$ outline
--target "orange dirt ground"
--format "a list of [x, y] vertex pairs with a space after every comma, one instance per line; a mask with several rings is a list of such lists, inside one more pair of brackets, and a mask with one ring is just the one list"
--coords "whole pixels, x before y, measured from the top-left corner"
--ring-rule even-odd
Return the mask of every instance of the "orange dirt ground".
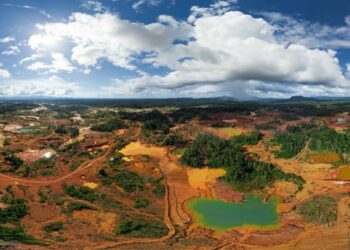
[[[164, 222], [169, 229], [167, 235], [158, 239], [127, 239], [116, 242], [106, 240], [95, 244], [90, 242], [84, 249], [246, 249], [270, 249], [274, 250], [285, 249], [348, 249], [349, 239], [348, 234], [350, 226], [350, 212], [348, 206], [350, 199], [346, 194], [350, 191], [350, 186], [333, 180], [334, 172], [331, 164], [312, 164], [303, 162], [297, 157], [289, 160], [275, 159], [262, 142], [255, 146], [249, 146], [248, 151], [258, 153], [261, 161], [271, 162], [280, 167], [283, 171], [298, 174], [306, 180], [303, 190], [294, 196], [297, 187], [293, 184], [284, 182], [277, 182], [275, 186], [269, 189], [265, 195], [278, 195], [281, 199], [280, 209], [282, 225], [280, 229], [267, 232], [262, 232], [255, 230], [234, 230], [222, 233], [217, 233], [194, 224], [191, 214], [187, 207], [188, 201], [196, 197], [214, 197], [237, 201], [242, 199], [242, 194], [235, 192], [225, 192], [227, 187], [215, 179], [224, 174], [224, 170], [219, 169], [214, 171], [208, 169], [190, 170], [178, 163], [178, 157], [170, 153], [170, 149], [142, 144], [139, 140], [129, 144], [124, 148], [120, 152], [133, 162], [133, 167], [139, 171], [147, 171], [147, 166], [139, 162], [138, 157], [147, 155], [156, 161], [160, 167], [159, 171], [164, 175], [166, 190], [164, 205]], [[110, 141], [109, 148], [103, 155], [84, 163], [74, 171], [59, 177], [39, 178], [34, 180], [0, 174], [0, 184], [2, 188], [8, 185], [25, 185], [36, 191], [39, 187], [50, 185], [55, 189], [60, 189], [63, 183], [70, 182], [91, 187], [96, 183], [89, 181], [92, 170], [96, 171], [106, 159], [113, 147]], [[336, 195], [340, 197], [338, 209], [338, 221], [332, 225], [305, 225], [293, 209], [297, 205], [315, 195]], [[91, 210], [83, 210], [72, 215], [79, 221], [70, 225], [70, 229], [75, 230], [80, 239], [76, 240], [76, 247], [87, 243], [86, 236], [98, 231], [112, 233], [119, 218], [116, 214]], [[40, 223], [54, 222], [60, 220], [56, 212], [49, 207], [34, 203], [31, 207], [32, 216], [24, 220], [23, 224], [35, 229], [36, 222], [38, 231], [41, 227]], [[84, 229], [84, 223], [95, 224], [99, 226]], [[24, 248], [22, 249], [42, 249], [42, 247]], [[69, 240], [72, 236], [66, 235]], [[87, 177], [87, 181], [82, 176]]]

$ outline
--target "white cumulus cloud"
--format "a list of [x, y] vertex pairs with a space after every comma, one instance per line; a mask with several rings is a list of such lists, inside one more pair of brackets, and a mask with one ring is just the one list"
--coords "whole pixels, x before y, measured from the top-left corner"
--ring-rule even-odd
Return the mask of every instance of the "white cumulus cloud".
[[[194, 94], [201, 94], [230, 89], [232, 93], [241, 93], [243, 89], [251, 93], [269, 91], [270, 84], [283, 91], [279, 86], [287, 86], [291, 91], [297, 89], [307, 91], [313, 88], [321, 90], [333, 88], [337, 90], [349, 87], [349, 81], [338, 61], [336, 51], [323, 47], [324, 43], [314, 47], [309, 46], [306, 34], [308, 30], [317, 30], [313, 28], [307, 29], [297, 21], [276, 14], [266, 13], [260, 18], [233, 10], [232, 5], [237, 1], [218, 1], [206, 8], [194, 7], [187, 21], [179, 21], [170, 16], [160, 16], [156, 22], [147, 24], [137, 23], [122, 19], [118, 15], [106, 12], [92, 15], [74, 12], [67, 22], [48, 23], [38, 25], [38, 34], [30, 36], [29, 43], [32, 49], [39, 51], [57, 41], [67, 41], [73, 44], [71, 55], [72, 61], [89, 69], [97, 66], [100, 60], [107, 60], [116, 66], [139, 72], [141, 76], [124, 81], [116, 80], [108, 89], [120, 93], [135, 93], [154, 89], [158, 91], [170, 90], [188, 93], [192, 90]], [[139, 68], [140, 63], [168, 69], [166, 74], [148, 74]], [[36, 69], [54, 70], [58, 67], [35, 63], [29, 66]], [[281, 22], [287, 23], [290, 30], [281, 30]], [[72, 66], [69, 64], [59, 70], [73, 71]], [[318, 32], [329, 35], [329, 29], [325, 27]], [[344, 34], [348, 27], [338, 28], [338, 33]], [[303, 38], [303, 42], [297, 42], [297, 37]]]
[[18, 55], [21, 51], [19, 47], [15, 45], [13, 46], [9, 46], [7, 50], [4, 51], [0, 54], [5, 55]]
[[6, 36], [8, 37], [0, 38], [0, 43], [7, 43], [11, 42], [16, 41], [16, 40], [14, 36]]
[[78, 84], [72, 82], [68, 82], [61, 78], [57, 76], [52, 76], [48, 78], [21, 80], [11, 80], [4, 82], [0, 82], [0, 96], [31, 96], [60, 97], [70, 97], [76, 95], [80, 88]]
[[[50, 64], [45, 63], [38, 61], [40, 62], [35, 62], [29, 65], [28, 66], [27, 68], [31, 70], [38, 71], [43, 71], [49, 73], [56, 73], [62, 71], [71, 72], [76, 69], [64, 56], [63, 54], [59, 53], [52, 53], [51, 55], [52, 59], [52, 63]], [[26, 61], [35, 60], [32, 58], [40, 58], [37, 56], [32, 55], [32, 57], [26, 58], [24, 60]], [[21, 62], [23, 63], [23, 60]]]
[[160, 4], [161, 0], [138, 0], [132, 4], [132, 8], [137, 11], [140, 11], [140, 7], [141, 9], [142, 5], [145, 5], [156, 6]]
[[101, 2], [94, 0], [83, 0], [82, 7], [84, 7], [84, 8], [93, 10], [97, 12], [101, 12], [107, 10], [107, 9]]
[[0, 78], [9, 78], [11, 76], [10, 72], [4, 69], [0, 68]]

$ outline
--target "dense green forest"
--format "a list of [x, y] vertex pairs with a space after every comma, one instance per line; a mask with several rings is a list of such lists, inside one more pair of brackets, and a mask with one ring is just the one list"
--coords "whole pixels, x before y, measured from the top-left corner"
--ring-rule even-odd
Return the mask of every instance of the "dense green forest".
[[337, 153], [341, 155], [350, 153], [350, 131], [345, 131], [345, 133], [338, 133], [333, 129], [326, 126], [321, 126], [319, 127], [312, 123], [310, 124], [302, 123], [296, 126], [291, 126], [287, 127], [286, 131], [281, 132], [276, 135], [272, 142], [275, 144], [281, 144], [281, 149], [275, 152], [275, 156], [282, 158], [291, 158], [297, 155], [305, 146], [308, 141], [308, 148], [313, 151], [324, 151], [333, 152]]
[[201, 168], [202, 167], [207, 166], [211, 168], [217, 168], [224, 167], [226, 170], [226, 174], [222, 179], [232, 185], [236, 190], [245, 191], [261, 190], [267, 186], [271, 185], [277, 180], [282, 180], [291, 181], [298, 185], [298, 189], [301, 190], [303, 186], [304, 180], [300, 177], [293, 174], [288, 174], [283, 172], [272, 164], [258, 161], [251, 155], [247, 153], [243, 146], [245, 144], [256, 144], [260, 138], [260, 134], [256, 132], [247, 135], [243, 135], [237, 138], [233, 137], [231, 140], [226, 140], [212, 135], [204, 134], [198, 135], [191, 145], [185, 149], [184, 155], [180, 158], [181, 163], [193, 167]]
[[110, 120], [102, 124], [96, 125], [91, 128], [91, 130], [103, 132], [111, 132], [117, 129], [127, 128], [124, 122], [121, 120], [116, 118], [111, 120]]

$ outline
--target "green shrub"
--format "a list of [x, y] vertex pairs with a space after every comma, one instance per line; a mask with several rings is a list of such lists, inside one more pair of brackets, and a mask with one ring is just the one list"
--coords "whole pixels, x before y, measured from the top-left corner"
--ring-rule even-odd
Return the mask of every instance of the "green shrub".
[[127, 171], [124, 171], [117, 173], [113, 178], [117, 185], [121, 187], [126, 191], [129, 192], [133, 192], [137, 190], [143, 190], [143, 178], [137, 174], [133, 172]]
[[19, 222], [19, 220], [28, 214], [28, 207], [26, 204], [24, 199], [17, 199], [13, 197], [6, 196], [7, 198], [2, 197], [2, 202], [7, 203], [8, 207], [0, 209], [0, 223], [14, 223]]
[[38, 245], [48, 245], [43, 242], [36, 239], [32, 236], [28, 235], [25, 230], [22, 226], [10, 227], [6, 227], [2, 225], [0, 225], [0, 240], [6, 241], [8, 242], [15, 241], [20, 242], [25, 244]]
[[153, 182], [154, 190], [153, 188], [153, 193], [159, 196], [164, 196], [166, 191], [165, 187], [166, 186], [159, 181], [161, 180], [156, 180], [158, 181]]
[[96, 208], [88, 204], [81, 202], [72, 202], [70, 203], [69, 203], [65, 212], [69, 214], [73, 213], [75, 211], [80, 211], [86, 209], [91, 210], [95, 210]]
[[261, 140], [262, 136], [262, 134], [261, 133], [257, 131], [254, 131], [246, 134], [242, 134], [234, 137], [230, 140], [232, 140], [234, 144], [235, 143], [243, 145], [255, 145]]
[[74, 137], [78, 137], [80, 132], [78, 128], [74, 127], [73, 126], [70, 130], [70, 134], [72, 138], [73, 137], [74, 139]]
[[64, 135], [68, 133], [68, 131], [66, 127], [62, 125], [61, 125], [55, 129], [55, 133], [60, 135]]
[[94, 190], [91, 189], [87, 187], [84, 187], [72, 185], [65, 185], [64, 188], [65, 193], [70, 196], [78, 199], [85, 200], [92, 202], [96, 200], [97, 199], [97, 195]]
[[52, 223], [47, 225], [43, 227], [43, 230], [47, 232], [48, 233], [50, 233], [59, 231], [63, 230], [63, 222], [54, 222], [56, 223]]
[[167, 227], [165, 226], [163, 222], [159, 221], [151, 220], [147, 220], [143, 218], [134, 218], [130, 219], [127, 219], [122, 221], [117, 227], [116, 231], [116, 235], [125, 235], [130, 237], [141, 238], [158, 238], [163, 236], [166, 235], [167, 231]]
[[11, 171], [14, 172], [18, 170], [23, 164], [24, 163], [23, 160], [13, 155], [8, 155], [10, 156], [6, 156], [5, 159], [6, 162], [11, 165]]
[[146, 208], [150, 203], [150, 201], [146, 199], [139, 199], [141, 200], [136, 200], [134, 206], [134, 208]]
[[167, 136], [166, 136], [163, 142], [163, 145], [166, 146], [173, 146], [182, 147], [186, 146], [187, 142], [183, 137], [177, 134], [172, 134]]
[[326, 196], [317, 196], [312, 199], [305, 202], [301, 205], [299, 212], [303, 217], [306, 222], [310, 222], [314, 223], [323, 224], [328, 223], [332, 221], [336, 221], [337, 219], [337, 202], [334, 198]]

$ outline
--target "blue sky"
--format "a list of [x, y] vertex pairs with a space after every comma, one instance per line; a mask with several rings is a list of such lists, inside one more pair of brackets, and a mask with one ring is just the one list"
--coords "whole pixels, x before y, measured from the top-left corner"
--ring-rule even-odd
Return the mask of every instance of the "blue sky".
[[256, 97], [288, 97], [292, 95], [319, 96], [350, 96], [350, 2], [345, 0], [330, 1], [294, 0], [153, 0], [63, 0], [57, 1], [35, 0], [2, 0], [0, 6], [0, 96], [104, 97], [120, 98], [133, 97], [196, 97], [231, 96], [244, 99]]

